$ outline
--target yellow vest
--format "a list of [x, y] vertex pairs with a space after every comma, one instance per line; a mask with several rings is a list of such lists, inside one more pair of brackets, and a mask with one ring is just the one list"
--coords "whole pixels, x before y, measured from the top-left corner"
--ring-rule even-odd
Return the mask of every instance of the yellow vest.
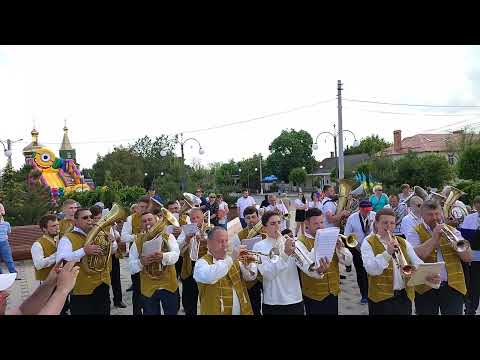
[[[253, 311], [251, 305], [247, 292], [245, 283], [240, 274], [240, 265], [238, 261], [235, 261], [229, 270], [228, 274], [213, 284], [206, 284], [198, 283], [200, 303], [200, 311], [201, 315], [232, 315], [233, 301], [233, 290], [234, 288], [238, 297], [240, 305], [240, 315], [253, 315]], [[213, 257], [211, 254], [207, 254], [202, 257], [209, 265], [213, 265]]]
[[237, 235], [238, 236], [240, 241], [245, 240], [243, 239], [247, 239], [248, 234], [250, 230], [247, 226], [246, 228], [242, 229]]
[[[316, 279], [307, 275], [302, 271], [300, 271], [300, 276], [303, 295], [314, 300], [321, 301], [331, 294], [338, 296], [340, 289], [339, 282], [340, 284], [340, 275], [337, 255], [334, 253], [330, 266], [322, 279]], [[302, 234], [298, 238], [306, 247], [308, 251], [311, 251], [314, 246], [314, 239], [311, 239]]]
[[[255, 280], [250, 281], [246, 281], [246, 286], [249, 290], [258, 282], [262, 282], [263, 278], [259, 271]], [[248, 234], [250, 230], [247, 226], [246, 228], [242, 229], [237, 235], [238, 236], [240, 241], [242, 242], [243, 240], [247, 239]], [[266, 236], [262, 234], [262, 238], [263, 240]]]
[[138, 234], [141, 232], [142, 228], [141, 215], [137, 213], [133, 213], [131, 218], [132, 224], [132, 234]]
[[67, 219], [63, 219], [59, 221], [59, 239], [65, 235], [67, 233], [73, 230], [74, 225], [74, 221], [72, 220]]
[[[183, 259], [181, 272], [180, 276], [182, 280], [184, 280], [189, 277], [192, 276], [193, 272], [192, 261], [190, 257], [190, 250], [188, 249], [184, 252], [183, 257]], [[198, 257], [199, 259], [205, 255], [207, 254], [208, 250], [207, 246], [205, 242], [201, 242], [200, 244]]]
[[[164, 268], [159, 278], [152, 278], [144, 269], [140, 273], [140, 277], [141, 291], [142, 295], [149, 298], [153, 295], [156, 290], [160, 289], [164, 289], [169, 291], [175, 293], [178, 288], [178, 284], [176, 278], [176, 274], [175, 265], [169, 265]], [[139, 256], [140, 257], [143, 249], [144, 237], [140, 235], [135, 242]], [[168, 252], [169, 250], [167, 243], [169, 237], [168, 234], [163, 233], [162, 235], [164, 239], [162, 246], [162, 252]]]
[[[381, 275], [376, 276], [368, 275], [368, 298], [376, 303], [392, 298], [394, 296], [393, 281], [393, 259], [390, 259], [388, 267]], [[368, 238], [368, 242], [372, 248], [374, 255], [382, 254], [385, 250], [384, 246], [377, 235], [373, 235]], [[407, 253], [407, 249], [406, 240], [400, 237], [396, 237], [401, 249], [407, 263], [412, 264]], [[412, 302], [415, 296], [413, 287], [406, 286], [405, 288], [408, 297]]]
[[[75, 265], [79, 265], [80, 270], [76, 280], [75, 286], [73, 289], [73, 295], [88, 295], [92, 294], [95, 289], [100, 285], [104, 283], [110, 286], [111, 283], [110, 278], [110, 273], [107, 269], [103, 272], [90, 275], [84, 270], [84, 265], [80, 262]], [[72, 251], [75, 251], [83, 247], [86, 239], [85, 235], [75, 232], [70, 232], [64, 235], [69, 239], [72, 244]]]
[[[447, 272], [447, 277], [448, 285], [454, 289], [465, 295], [467, 290], [461, 261], [458, 255], [443, 236], [440, 239], [440, 248], [445, 264]], [[423, 224], [418, 224], [415, 229], [419, 236], [421, 243], [423, 243], [432, 237], [431, 236]], [[423, 261], [426, 263], [430, 263], [437, 262], [437, 254], [435, 248], [430, 255]], [[433, 289], [427, 285], [420, 285], [415, 287], [415, 291], [421, 294]]]
[[[39, 238], [36, 242], [38, 242], [41, 246], [43, 250], [44, 257], [48, 257], [52, 255], [56, 252], [57, 248], [54, 239], [47, 235], [43, 235], [43, 236]], [[47, 277], [51, 270], [55, 265], [46, 268], [40, 269], [39, 270], [35, 268], [35, 276], [36, 280], [42, 281], [46, 280]]]

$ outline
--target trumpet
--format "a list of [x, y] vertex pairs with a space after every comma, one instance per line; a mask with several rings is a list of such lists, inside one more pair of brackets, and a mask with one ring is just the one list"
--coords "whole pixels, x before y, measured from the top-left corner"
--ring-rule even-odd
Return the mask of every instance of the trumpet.
[[281, 235], [281, 234], [282, 233], [278, 232], [282, 238], [286, 241], [287, 238], [293, 240], [294, 242], [294, 251], [292, 255], [294, 259], [298, 266], [303, 267], [306, 263], [308, 266], [308, 271], [315, 271], [316, 269], [315, 263], [305, 251], [300, 247], [299, 247], [296, 239]]
[[453, 232], [446, 224], [442, 224], [443, 226], [442, 231], [441, 229], [442, 234], [452, 247], [455, 251], [461, 253], [465, 251], [469, 248], [469, 240], [459, 239]]
[[[279, 259], [278, 258], [280, 254], [279, 249], [275, 247], [273, 247], [269, 252], [268, 254], [263, 253], [261, 252], [257, 252], [249, 250], [243, 252], [241, 256], [239, 256], [239, 261], [241, 261], [244, 263], [249, 263], [254, 262], [258, 264], [262, 264], [261, 256], [264, 256], [268, 258], [273, 262], [274, 262]], [[253, 260], [249, 260], [246, 258], [251, 257], [255, 258]]]
[[355, 248], [358, 244], [357, 237], [355, 233], [353, 233], [347, 236], [341, 234], [340, 233], [338, 237], [340, 241], [344, 241], [343, 242], [347, 247], [351, 248]]
[[[397, 245], [396, 244], [394, 254], [393, 252], [392, 257], [396, 265], [399, 269], [401, 273], [404, 280], [412, 275], [414, 268], [413, 266], [408, 264], [401, 249], [399, 245]], [[392, 232], [388, 231], [387, 232], [390, 242], [393, 242], [393, 238], [391, 233]]]

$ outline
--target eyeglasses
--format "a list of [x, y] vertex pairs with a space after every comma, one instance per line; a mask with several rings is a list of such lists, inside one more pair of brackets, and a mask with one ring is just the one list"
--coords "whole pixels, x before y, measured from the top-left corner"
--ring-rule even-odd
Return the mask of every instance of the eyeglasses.
[[83, 220], [86, 220], [90, 218], [91, 219], [93, 219], [93, 216], [91, 215], [87, 215], [80, 218]]

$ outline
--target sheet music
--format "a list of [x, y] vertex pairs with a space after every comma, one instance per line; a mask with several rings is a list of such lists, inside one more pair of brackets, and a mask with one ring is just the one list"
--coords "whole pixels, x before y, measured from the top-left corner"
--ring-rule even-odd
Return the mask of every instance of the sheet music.
[[241, 243], [242, 245], [246, 245], [248, 250], [252, 251], [255, 244], [263, 239], [261, 235], [259, 235], [252, 238], [248, 239], [246, 239], [242, 240]]
[[185, 234], [187, 236], [191, 234], [196, 234], [199, 230], [197, 224], [184, 224], [186, 225], [182, 225], [182, 230]]
[[155, 238], [149, 241], [147, 241], [143, 243], [142, 254], [143, 256], [147, 256], [152, 254], [156, 252], [161, 252], [161, 248], [163, 241], [163, 237], [160, 235]]
[[439, 284], [436, 285], [431, 283], [426, 280], [426, 277], [437, 274], [440, 274], [442, 267], [446, 264], [443, 262], [438, 262], [434, 263], [423, 263], [419, 264], [411, 279], [407, 283], [408, 286], [413, 286], [425, 284], [433, 288], [439, 288]]
[[240, 221], [238, 217], [232, 220], [227, 223], [227, 231], [229, 239], [240, 232], [241, 230], [242, 232], [242, 226]]
[[314, 253], [316, 265], [318, 267], [320, 263], [320, 258], [326, 257], [330, 261], [332, 260], [340, 231], [339, 227], [332, 227], [330, 228], [322, 229], [318, 229], [316, 233], [314, 248]]

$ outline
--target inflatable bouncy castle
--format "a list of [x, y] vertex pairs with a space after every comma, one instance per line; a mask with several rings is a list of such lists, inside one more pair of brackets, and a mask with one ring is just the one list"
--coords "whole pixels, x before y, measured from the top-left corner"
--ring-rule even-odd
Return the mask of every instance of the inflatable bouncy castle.
[[31, 133], [33, 142], [23, 149], [23, 153], [27, 164], [32, 166], [32, 172], [39, 174], [38, 178], [41, 183], [50, 189], [53, 201], [67, 193], [75, 191], [88, 191], [96, 188], [92, 180], [85, 180], [79, 171], [79, 167], [76, 163], [76, 154], [70, 143], [68, 136], [68, 129], [65, 124], [64, 131], [64, 135], [60, 150], [60, 157], [58, 157], [49, 149], [38, 142], [38, 131], [34, 128]]

